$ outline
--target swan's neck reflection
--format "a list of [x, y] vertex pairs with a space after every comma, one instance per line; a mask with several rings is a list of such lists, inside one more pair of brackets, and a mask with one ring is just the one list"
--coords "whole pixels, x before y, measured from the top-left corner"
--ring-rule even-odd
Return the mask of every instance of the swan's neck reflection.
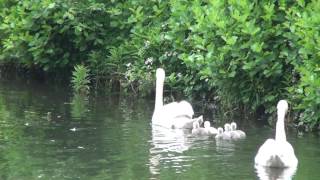
[[258, 176], [260, 180], [291, 180], [292, 178], [295, 174], [297, 167], [279, 168], [275, 168], [260, 166], [256, 165], [255, 168], [257, 175]]

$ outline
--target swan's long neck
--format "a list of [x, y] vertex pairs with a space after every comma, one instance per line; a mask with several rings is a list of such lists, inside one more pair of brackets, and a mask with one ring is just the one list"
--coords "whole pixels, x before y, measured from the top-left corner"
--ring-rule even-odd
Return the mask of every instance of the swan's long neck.
[[155, 104], [155, 111], [156, 111], [162, 108], [163, 106], [163, 92], [164, 80], [162, 79], [158, 79], [157, 77], [156, 84], [156, 89]]
[[278, 110], [277, 114], [278, 116], [277, 122], [276, 125], [276, 135], [275, 140], [278, 141], [286, 141], [286, 137], [285, 130], [284, 121], [286, 112], [283, 110]]

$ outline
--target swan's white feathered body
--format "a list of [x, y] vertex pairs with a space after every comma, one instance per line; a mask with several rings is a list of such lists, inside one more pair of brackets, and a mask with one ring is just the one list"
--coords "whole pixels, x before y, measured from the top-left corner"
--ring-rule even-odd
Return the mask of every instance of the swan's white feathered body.
[[[205, 121], [204, 124], [204, 128], [200, 127], [199, 121], [197, 121], [196, 120], [193, 124], [192, 134], [197, 135], [215, 135], [219, 132], [216, 129], [210, 126], [210, 122], [209, 121]], [[202, 116], [200, 116], [201, 120], [200, 121], [203, 120]]]
[[219, 140], [222, 139], [223, 139], [224, 135], [223, 128], [222, 127], [218, 127], [217, 132], [218, 130], [217, 136], [216, 134], [215, 139]]
[[231, 140], [231, 129], [230, 124], [226, 123], [224, 126], [225, 130], [222, 129], [224, 128], [219, 127], [217, 130], [218, 132], [216, 136], [215, 135], [215, 139], [220, 140]]
[[274, 167], [281, 168], [292, 167], [296, 167], [298, 163], [298, 161], [295, 155], [294, 150], [290, 143], [289, 144], [286, 140], [286, 136], [284, 127], [284, 123], [285, 115], [288, 109], [288, 105], [286, 101], [282, 100], [278, 102], [277, 108], [278, 118], [276, 126], [276, 135], [275, 139], [270, 139], [266, 140], [264, 144], [260, 147], [256, 156], [255, 157], [255, 165], [257, 166]]
[[193, 135], [207, 135], [208, 133], [208, 131], [204, 128], [200, 127], [200, 126], [199, 122], [195, 121], [194, 123], [193, 121], [193, 127], [192, 131], [191, 131]]
[[232, 122], [231, 125], [231, 138], [236, 140], [239, 139], [244, 139], [246, 136], [245, 132], [241, 131], [242, 130], [237, 130], [237, 124], [234, 122]]
[[214, 135], [218, 134], [218, 130], [216, 128], [212, 127], [211, 126], [210, 122], [209, 121], [205, 121], [204, 123], [204, 127], [206, 130], [209, 136], [210, 135]]
[[231, 140], [232, 139], [231, 128], [230, 124], [228, 123], [227, 122], [224, 126], [224, 131], [222, 135], [222, 139], [225, 140]]
[[162, 126], [168, 128], [187, 128], [191, 129], [193, 125], [193, 122], [196, 121], [200, 120], [200, 118], [193, 119], [194, 112], [192, 107], [191, 104], [186, 101], [177, 102], [173, 102], [165, 105], [163, 105], [163, 89], [165, 77], [165, 72], [162, 68], [158, 68], [156, 72], [156, 92], [155, 107], [154, 112], [152, 118], [152, 122], [153, 124]]
[[255, 158], [255, 164], [257, 165], [269, 167], [278, 167], [282, 168], [289, 167], [293, 167], [297, 166], [298, 161], [296, 157], [295, 158], [294, 150], [290, 143], [286, 142], [279, 142], [273, 139], [269, 139], [265, 141], [265, 142], [260, 148]]

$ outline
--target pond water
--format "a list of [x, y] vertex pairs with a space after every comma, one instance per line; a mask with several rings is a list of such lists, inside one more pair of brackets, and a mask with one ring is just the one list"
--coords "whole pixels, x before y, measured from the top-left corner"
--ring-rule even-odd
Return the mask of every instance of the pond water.
[[293, 146], [299, 161], [298, 170], [291, 172], [269, 172], [254, 169], [253, 160], [258, 148], [266, 139], [273, 136], [274, 130], [269, 127], [259, 127], [245, 123], [238, 125], [247, 132], [248, 137], [244, 140], [235, 142], [217, 141], [211, 137], [196, 137], [187, 132], [160, 129], [150, 124], [153, 110], [153, 101], [115, 95], [105, 96], [92, 95], [88, 98], [72, 95], [70, 88], [58, 87], [46, 84], [40, 84], [24, 81], [9, 81], [1, 80], [0, 85], [0, 179], [16, 180], [45, 179], [143, 179], [257, 179], [292, 179], [311, 180], [320, 178], [320, 151], [319, 137], [315, 134], [309, 134], [298, 137], [294, 130], [287, 133], [288, 140]]

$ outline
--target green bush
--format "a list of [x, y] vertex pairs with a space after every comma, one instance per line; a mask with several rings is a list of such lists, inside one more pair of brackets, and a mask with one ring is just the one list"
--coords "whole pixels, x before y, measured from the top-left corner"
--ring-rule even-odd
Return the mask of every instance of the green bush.
[[0, 27], [2, 36], [1, 47], [1, 59], [4, 61], [23, 65], [27, 67], [36, 67], [51, 71], [55, 71], [60, 68], [71, 68], [76, 64], [82, 62], [86, 62], [98, 52], [103, 52], [101, 49], [107, 50], [109, 44], [115, 45], [118, 42], [116, 37], [127, 31], [120, 32], [117, 28], [110, 26], [111, 17], [108, 12], [107, 5], [111, 5], [111, 3], [102, 3], [82, 1], [78, 3], [72, 1], [52, 0], [46, 0], [42, 1], [36, 0], [29, 0], [27, 1], [17, 1], [15, 5], [11, 6], [4, 12], [1, 15], [3, 22]]
[[[318, 57], [317, 41], [312, 40], [313, 36], [318, 36], [317, 31], [319, 18], [317, 14], [319, 5], [316, 1], [309, 5], [300, 0], [296, 3], [289, 1], [266, 1], [260, 2], [227, 0], [223, 1], [182, 1], [161, 2], [165, 10], [161, 17], [149, 16], [143, 26], [134, 26], [129, 46], [135, 46], [137, 52], [143, 51], [134, 62], [135, 69], [140, 69], [144, 72], [149, 72], [139, 58], [145, 60], [153, 57], [153, 69], [160, 66], [164, 66], [169, 74], [169, 85], [178, 91], [182, 91], [186, 94], [197, 96], [203, 94], [208, 98], [217, 98], [224, 110], [230, 110], [241, 107], [243, 111], [255, 112], [259, 109], [265, 109], [265, 113], [270, 114], [275, 111], [275, 105], [279, 99], [288, 99], [297, 113], [303, 112], [301, 120], [315, 125], [319, 123], [320, 114], [316, 113], [319, 106], [318, 101], [318, 79], [317, 63], [313, 63]], [[130, 71], [136, 79], [143, 77], [141, 72]], [[309, 28], [313, 29], [313, 34], [307, 36], [303, 33]], [[144, 44], [145, 41], [150, 42], [146, 52]], [[305, 19], [304, 27], [300, 27], [300, 35], [297, 31]], [[305, 52], [306, 46], [313, 49]], [[309, 87], [305, 90], [301, 90], [302, 87]], [[311, 6], [305, 9], [306, 5]]]
[[[170, 14], [166, 20], [159, 23], [152, 23], [152, 26], [134, 27], [135, 32], [142, 32], [131, 39], [134, 45], [141, 44], [140, 49], [144, 48], [141, 42], [137, 43], [136, 38], [145, 37], [151, 43], [146, 54], [138, 58], [146, 59], [153, 56], [155, 66], [164, 66], [171, 75], [168, 83], [172, 86], [177, 86], [187, 94], [192, 95], [206, 94], [208, 98], [213, 98], [207, 95], [216, 94], [222, 105], [232, 109], [236, 106], [245, 106], [249, 111], [254, 111], [261, 106], [265, 106], [268, 113], [275, 110], [274, 106], [278, 99], [289, 97], [286, 89], [291, 81], [291, 72], [293, 68], [291, 62], [294, 56], [290, 54], [295, 53], [288, 42], [287, 33], [289, 28], [285, 25], [286, 20], [286, 4], [276, 6], [272, 1], [268, 2], [256, 3], [249, 1], [233, 1], [172, 1], [168, 3], [164, 3]], [[138, 67], [145, 67], [140, 64]], [[167, 12], [162, 16], [167, 16]]]
[[77, 65], [74, 67], [74, 71], [72, 73], [72, 80], [71, 80], [73, 88], [75, 92], [75, 93], [82, 94], [88, 94], [90, 89], [89, 83], [90, 83], [89, 75], [89, 71], [85, 66], [81, 65]]
[[198, 0], [190, 1], [184, 0], [174, 1], [148, 0], [126, 1], [70, 1], [36, 0], [16, 1], [0, 0], [0, 6], [3, 10], [0, 14], [0, 61], [30, 67], [36, 67], [55, 72], [59, 68], [71, 68], [78, 64], [85, 64], [96, 77], [115, 80], [126, 90], [130, 90], [142, 94], [147, 94], [153, 89], [154, 71], [157, 67], [165, 67], [168, 76], [166, 84], [174, 92], [181, 92], [197, 99], [201, 97], [209, 100], [216, 99], [223, 110], [241, 109], [243, 113], [253, 114], [262, 108], [265, 113], [272, 114], [279, 99], [288, 99], [302, 121], [314, 126], [318, 124], [320, 116], [318, 111], [320, 104], [319, 93], [319, 41], [320, 8], [319, 1], [274, 1]]
[[[267, 1], [259, 3], [253, 3], [250, 1], [233, 1], [211, 1], [205, 5], [199, 1], [195, 1], [186, 5], [187, 10], [181, 9], [182, 17], [189, 17], [182, 21], [178, 18], [175, 23], [180, 22], [183, 27], [187, 27], [185, 32], [186, 36], [177, 43], [177, 47], [181, 48], [184, 46], [189, 48], [179, 55], [185, 64], [194, 71], [198, 73], [199, 78], [207, 81], [210, 86], [215, 87], [216, 92], [223, 104], [228, 104], [232, 106], [247, 105], [250, 110], [255, 110], [261, 105], [265, 106], [267, 110], [272, 110], [276, 100], [287, 97], [285, 89], [289, 78], [287, 74], [291, 72], [292, 68], [288, 56], [291, 52], [290, 47], [286, 41], [286, 34], [287, 28], [282, 24], [286, 21], [285, 17], [285, 6], [282, 11], [272, 3]], [[175, 28], [171, 34], [177, 33], [180, 29]], [[181, 7], [181, 4], [177, 4], [176, 7]]]
[[290, 92], [293, 96], [292, 100], [293, 99], [295, 103], [295, 109], [300, 111], [301, 113], [299, 117], [301, 121], [305, 123], [312, 128], [319, 124], [320, 120], [320, 113], [319, 111], [320, 105], [320, 38], [319, 30], [320, 24], [320, 1], [314, 1], [306, 5], [307, 4], [302, 3], [299, 4], [299, 8], [292, 9], [291, 18], [294, 19], [294, 23], [291, 27], [291, 33], [295, 40], [295, 44], [297, 48], [298, 54], [299, 54], [294, 64], [295, 66], [295, 73], [298, 74], [299, 80], [295, 86], [289, 87]]

